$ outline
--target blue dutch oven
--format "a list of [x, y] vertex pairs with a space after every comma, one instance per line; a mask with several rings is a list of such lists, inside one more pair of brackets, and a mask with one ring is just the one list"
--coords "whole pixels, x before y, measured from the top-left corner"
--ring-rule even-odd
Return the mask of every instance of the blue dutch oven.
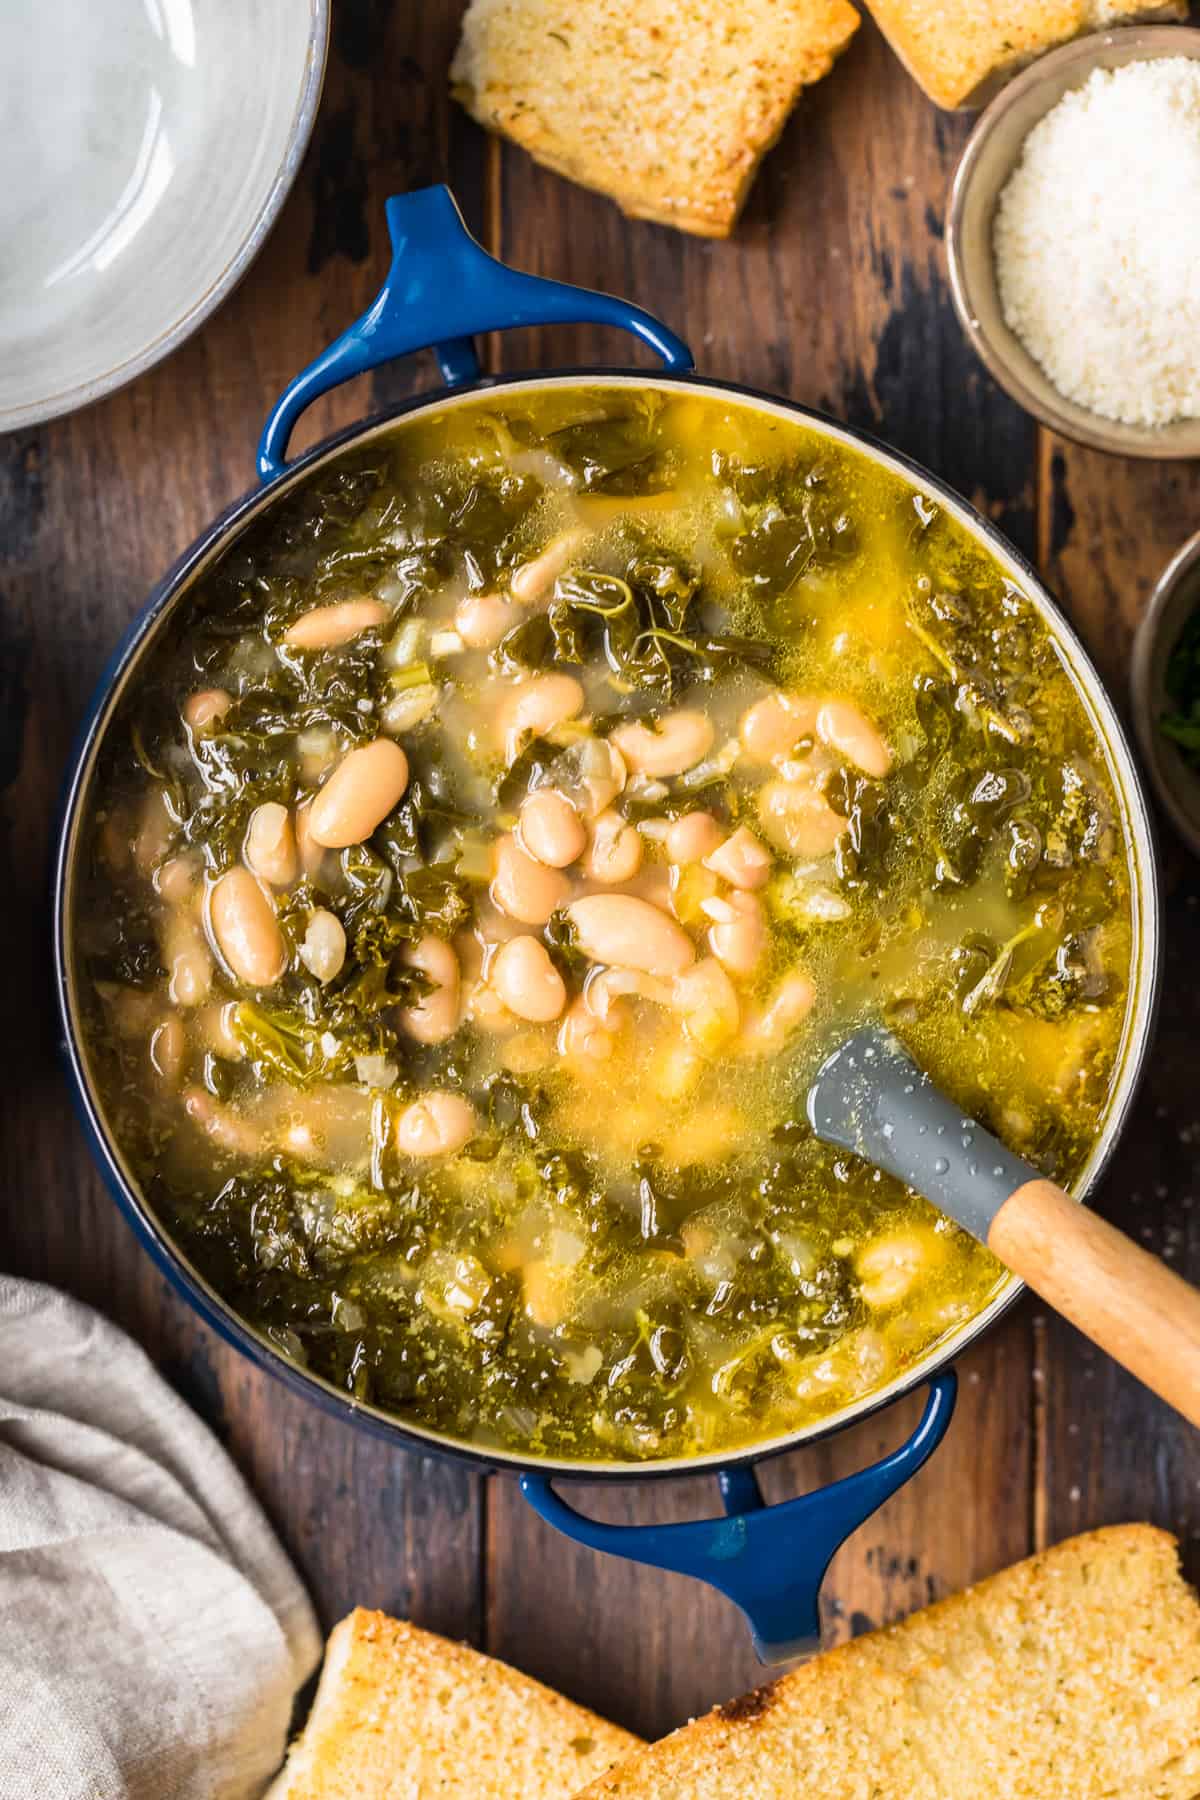
[[[1108, 753], [1122, 812], [1138, 900], [1139, 936], [1123, 1050], [1109, 1114], [1076, 1190], [1084, 1194], [1106, 1164], [1128, 1113], [1151, 1031], [1158, 978], [1159, 909], [1148, 808], [1122, 728], [1084, 651], [1037, 577], [990, 525], [935, 479], [869, 438], [797, 404], [696, 376], [688, 347], [651, 315], [617, 298], [529, 276], [498, 264], [469, 236], [447, 188], [433, 187], [386, 203], [394, 260], [372, 308], [290, 384], [267, 421], [257, 458], [261, 485], [217, 518], [157, 587], [105, 672], [73, 753], [54, 873], [55, 969], [69, 1067], [84, 1126], [102, 1173], [140, 1240], [173, 1285], [226, 1340], [299, 1392], [397, 1444], [519, 1472], [525, 1497], [543, 1518], [583, 1545], [703, 1579], [733, 1600], [747, 1617], [761, 1659], [774, 1663], [803, 1654], [818, 1643], [818, 1589], [840, 1543], [923, 1466], [946, 1432], [956, 1398], [951, 1359], [1010, 1304], [1021, 1288], [1014, 1278], [946, 1343], [889, 1385], [807, 1429], [755, 1446], [744, 1454], [650, 1463], [568, 1463], [476, 1448], [374, 1409], [305, 1370], [239, 1319], [191, 1265], [147, 1206], [108, 1129], [84, 1056], [75, 996], [71, 931], [75, 866], [98, 750], [119, 701], [199, 580], [251, 525], [314, 471], [389, 429], [394, 419], [486, 390], [497, 395], [532, 385], [592, 383], [692, 387], [797, 420], [914, 480], [973, 532], [1049, 619]], [[754, 1470], [755, 1460], [811, 1442], [862, 1418], [924, 1382], [929, 1386], [923, 1414], [913, 1434], [891, 1455], [830, 1486], [779, 1504], [764, 1504]], [[662, 359], [663, 372], [575, 370], [507, 377], [481, 377], [473, 340], [480, 333], [511, 327], [584, 321], [629, 330]], [[289, 464], [288, 437], [301, 413], [316, 397], [354, 376], [426, 347], [434, 349], [446, 386], [334, 436]], [[716, 1476], [725, 1516], [664, 1526], [628, 1527], [598, 1523], [579, 1514], [554, 1488], [554, 1481], [653, 1478], [706, 1471]]]

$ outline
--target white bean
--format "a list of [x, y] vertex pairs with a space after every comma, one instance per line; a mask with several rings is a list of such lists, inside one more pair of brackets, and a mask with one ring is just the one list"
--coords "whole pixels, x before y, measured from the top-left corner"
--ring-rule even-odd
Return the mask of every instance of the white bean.
[[238, 980], [254, 988], [270, 987], [281, 977], [287, 965], [287, 950], [272, 903], [267, 893], [249, 870], [239, 865], [222, 875], [211, 890], [209, 901], [212, 932], [222, 956]]
[[450, 1038], [458, 1027], [461, 973], [458, 958], [453, 947], [444, 940], [427, 933], [413, 945], [405, 948], [401, 959], [406, 966], [416, 969], [436, 984], [432, 992], [424, 995], [411, 1006], [402, 1010], [400, 1017], [405, 1030], [417, 1041], [426, 1044], [442, 1043]]
[[545, 925], [555, 910], [564, 904], [570, 892], [570, 883], [560, 871], [546, 866], [530, 857], [510, 833], [498, 840], [495, 849], [494, 875], [490, 890], [491, 898], [500, 911], [523, 923]]
[[289, 808], [277, 802], [266, 802], [257, 807], [251, 815], [246, 834], [243, 851], [244, 859], [253, 873], [273, 886], [288, 887], [296, 880], [299, 870], [299, 856]]
[[682, 974], [696, 959], [691, 939], [674, 920], [647, 901], [630, 895], [600, 895], [583, 897], [566, 908], [582, 950], [591, 960], [664, 977]]
[[155, 785], [147, 791], [141, 803], [138, 825], [132, 848], [135, 867], [140, 874], [149, 878], [168, 850], [173, 832], [174, 822], [168, 806], [165, 789]]
[[322, 983], [327, 983], [338, 975], [344, 965], [346, 952], [346, 934], [341, 922], [336, 915], [324, 908], [317, 908], [309, 915], [304, 939], [299, 948], [299, 958], [312, 975]]
[[584, 1004], [594, 1017], [611, 1029], [615, 1029], [624, 1012], [620, 1004], [623, 998], [637, 996], [668, 1008], [673, 1004], [674, 992], [671, 980], [627, 967], [613, 966], [596, 966], [586, 976], [582, 996]]
[[602, 813], [593, 823], [591, 840], [583, 860], [583, 871], [589, 879], [607, 885], [615, 885], [631, 880], [641, 867], [643, 856], [643, 840], [637, 829], [613, 809]]
[[314, 839], [311, 830], [311, 800], [305, 800], [296, 807], [294, 825], [294, 830], [300, 867], [304, 874], [311, 879], [316, 879], [320, 874], [326, 853], [325, 848]]
[[556, 581], [591, 535], [586, 528], [572, 527], [556, 535], [536, 557], [518, 567], [511, 576], [509, 585], [513, 598], [524, 606], [536, 605], [548, 596]]
[[674, 865], [684, 866], [703, 861], [722, 843], [724, 836], [723, 828], [712, 814], [700, 811], [686, 814], [670, 823], [665, 838], [665, 847], [668, 860]]
[[879, 779], [887, 775], [892, 765], [891, 751], [879, 732], [860, 707], [851, 701], [832, 699], [823, 703], [817, 715], [816, 726], [817, 736], [828, 748], [872, 778]]
[[185, 1066], [187, 1050], [186, 1032], [177, 1014], [168, 1014], [153, 1031], [149, 1044], [149, 1058], [154, 1071], [165, 1084], [172, 1087], [177, 1086]]
[[401, 1113], [396, 1125], [396, 1143], [401, 1152], [412, 1157], [421, 1158], [453, 1154], [462, 1148], [475, 1133], [478, 1124], [475, 1110], [467, 1100], [454, 1092], [434, 1089], [412, 1103]]
[[774, 780], [764, 784], [757, 795], [757, 808], [760, 822], [769, 840], [779, 849], [790, 855], [806, 859], [814, 859], [830, 854], [847, 828], [847, 821], [834, 811], [825, 798], [811, 782]]
[[182, 714], [185, 723], [193, 733], [203, 732], [206, 728], [222, 717], [232, 704], [232, 696], [223, 688], [211, 688], [196, 691], [183, 703]]
[[551, 788], [542, 788], [530, 793], [521, 806], [517, 834], [518, 843], [536, 861], [556, 869], [566, 867], [581, 855], [587, 845], [587, 833], [576, 810], [562, 794]]
[[231, 1001], [211, 1003], [200, 1008], [195, 1016], [195, 1029], [200, 1042], [208, 1049], [228, 1060], [242, 1060], [245, 1055], [245, 1048], [233, 1025], [238, 1003]]
[[184, 1091], [183, 1101], [185, 1113], [219, 1148], [244, 1156], [256, 1156], [264, 1145], [261, 1132], [228, 1108], [222, 1105], [202, 1087], [192, 1087]]
[[161, 863], [154, 872], [152, 884], [162, 900], [171, 906], [184, 906], [193, 898], [199, 872], [198, 864], [186, 856], [174, 856]]
[[771, 763], [787, 757], [801, 740], [815, 735], [820, 703], [815, 698], [777, 692], [768, 695], [747, 709], [740, 720], [739, 735], [744, 753], [754, 761]]
[[312, 802], [308, 818], [309, 833], [316, 843], [331, 848], [343, 848], [364, 842], [399, 802], [408, 785], [408, 763], [404, 751], [388, 738], [378, 738], [371, 743], [354, 750], [344, 757]]
[[[354, 1085], [321, 1083], [300, 1094], [278, 1084], [263, 1093], [256, 1109], [256, 1120], [264, 1132], [276, 1138], [285, 1152], [329, 1170], [358, 1157], [371, 1131], [372, 1097]], [[366, 1076], [358, 1076], [364, 1087], [368, 1084]]]
[[468, 987], [463, 1004], [462, 1015], [479, 1029], [492, 1036], [502, 1036], [515, 1030], [520, 1022], [503, 1003], [490, 984], [482, 980], [476, 980]]
[[534, 936], [520, 935], [509, 940], [499, 947], [489, 966], [489, 980], [500, 1000], [518, 1017], [533, 1023], [548, 1023], [560, 1017], [566, 1002], [565, 984], [543, 944]]
[[465, 647], [480, 650], [490, 650], [500, 641], [514, 623], [514, 608], [512, 603], [500, 594], [487, 593], [465, 597], [459, 604], [454, 615], [455, 628]]
[[656, 867], [646, 872], [640, 891], [640, 897], [663, 912], [674, 917], [671, 871], [664, 867]]
[[521, 680], [506, 696], [499, 710], [498, 723], [506, 761], [511, 763], [518, 754], [527, 735], [541, 736], [582, 711], [585, 697], [582, 685], [572, 675], [548, 674]]
[[741, 1009], [736, 990], [719, 961], [706, 957], [675, 980], [672, 998], [672, 1009], [682, 1015], [687, 1036], [704, 1051], [710, 1053], [737, 1034], [741, 1018]]
[[283, 642], [290, 647], [308, 650], [331, 648], [346, 644], [366, 630], [382, 626], [390, 616], [387, 606], [375, 599], [362, 597], [319, 606], [302, 614], [284, 633]]
[[854, 1265], [860, 1281], [861, 1297], [867, 1306], [877, 1309], [895, 1305], [904, 1298], [922, 1274], [941, 1265], [947, 1257], [946, 1240], [930, 1226], [909, 1225], [882, 1235], [868, 1242], [858, 1253]]
[[[768, 934], [763, 907], [756, 894], [740, 891], [734, 892], [727, 901], [706, 902], [705, 911], [716, 920], [708, 932], [708, 943], [714, 957], [730, 973], [744, 978], [753, 974], [767, 946]], [[720, 916], [714, 914], [717, 906], [726, 909]]]
[[607, 1061], [612, 1056], [614, 1030], [618, 1021], [611, 1014], [607, 1021], [599, 1020], [582, 999], [576, 999], [566, 1013], [559, 1031], [557, 1043], [559, 1052], [565, 1058], [586, 1063]]
[[200, 1004], [209, 996], [213, 975], [213, 961], [199, 921], [190, 910], [173, 909], [168, 915], [163, 928], [163, 954], [168, 976], [167, 995], [175, 1006], [188, 1007]]
[[745, 890], [756, 890], [766, 883], [770, 875], [772, 859], [769, 853], [750, 829], [741, 825], [721, 844], [704, 858], [705, 866], [734, 887]]
[[782, 977], [774, 994], [763, 1011], [749, 1016], [743, 1029], [742, 1046], [746, 1053], [753, 1055], [772, 1054], [783, 1048], [790, 1034], [808, 1015], [815, 1001], [815, 988], [810, 978], [800, 970], [792, 970]]
[[691, 709], [682, 709], [659, 718], [654, 729], [639, 721], [620, 726], [611, 733], [611, 740], [633, 772], [656, 778], [670, 777], [683, 773], [701, 761], [712, 746], [715, 734], [712, 722], [705, 714]]

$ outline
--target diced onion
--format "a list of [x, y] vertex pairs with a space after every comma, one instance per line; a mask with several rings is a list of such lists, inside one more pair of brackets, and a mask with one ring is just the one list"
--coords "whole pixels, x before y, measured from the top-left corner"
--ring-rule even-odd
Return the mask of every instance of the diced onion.
[[409, 619], [404, 622], [383, 652], [383, 662], [389, 667], [395, 669], [401, 668], [417, 659], [427, 631], [426, 621], [420, 619]]
[[391, 1087], [396, 1080], [398, 1072], [397, 1066], [380, 1053], [358, 1055], [354, 1058], [356, 1077], [361, 1084], [376, 1089], [385, 1089]]
[[740, 741], [736, 738], [730, 738], [717, 752], [689, 770], [681, 777], [680, 786], [690, 790], [702, 787], [728, 774], [736, 764], [741, 753]]
[[587, 1385], [592, 1381], [602, 1366], [603, 1357], [599, 1348], [593, 1345], [579, 1352], [567, 1350], [563, 1351], [563, 1360], [569, 1381], [574, 1384]]
[[385, 732], [394, 734], [413, 729], [436, 711], [439, 698], [439, 688], [427, 680], [419, 685], [402, 687], [384, 706], [381, 716], [381, 723]]

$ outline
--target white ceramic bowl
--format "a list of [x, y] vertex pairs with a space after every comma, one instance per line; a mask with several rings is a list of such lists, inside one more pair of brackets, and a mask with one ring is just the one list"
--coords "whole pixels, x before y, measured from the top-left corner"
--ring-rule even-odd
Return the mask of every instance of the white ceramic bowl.
[[172, 350], [212, 311], [245, 271], [274, 220], [303, 154], [319, 98], [327, 48], [329, 0], [0, 0], [0, 431], [38, 422], [91, 402], [133, 378]]

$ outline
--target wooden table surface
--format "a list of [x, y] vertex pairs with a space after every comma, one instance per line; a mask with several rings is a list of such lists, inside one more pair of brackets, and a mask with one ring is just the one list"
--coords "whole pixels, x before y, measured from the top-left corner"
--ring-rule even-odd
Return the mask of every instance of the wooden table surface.
[[[692, 344], [702, 371], [794, 396], [875, 431], [928, 466], [996, 520], [1060, 595], [1123, 707], [1131, 634], [1157, 571], [1200, 520], [1200, 468], [1113, 461], [1047, 435], [996, 390], [963, 343], [948, 297], [942, 236], [947, 186], [970, 121], [934, 111], [867, 22], [832, 75], [804, 100], [760, 176], [735, 239], [711, 244], [637, 222], [485, 137], [447, 97], [460, 0], [336, 0], [330, 67], [313, 143], [279, 223], [237, 293], [167, 362], [99, 406], [0, 441], [1, 742], [20, 771], [0, 802], [6, 1003], [0, 1268], [63, 1285], [127, 1326], [214, 1428], [251, 1481], [309, 1584], [326, 1627], [356, 1603], [381, 1607], [483, 1647], [652, 1737], [760, 1678], [744, 1627], [731, 1606], [702, 1585], [596, 1556], [557, 1537], [524, 1506], [513, 1483], [391, 1448], [292, 1395], [220, 1343], [171, 1292], [124, 1224], [90, 1164], [58, 1063], [49, 976], [46, 882], [55, 799], [75, 725], [111, 647], [155, 580], [219, 509], [250, 485], [260, 421], [288, 379], [370, 302], [387, 267], [386, 195], [448, 179], [481, 241], [518, 267], [616, 291], [657, 311]], [[913, 1608], [1074, 1531], [1109, 1521], [1149, 1518], [1179, 1533], [1191, 1576], [1200, 1576], [1200, 1438], [1057, 1319], [1027, 1300], [961, 1360], [958, 1416], [937, 1456], [837, 1557], [825, 1587], [825, 1632], [830, 1643]], [[1195, 1052], [1200, 935], [1197, 866], [1163, 828], [1168, 953], [1161, 1023], [1134, 1120], [1097, 1204], [1179, 1267], [1200, 1279], [1200, 1099]], [[897, 1442], [919, 1411], [916, 1399], [830, 1442], [771, 1464], [765, 1486], [778, 1498], [848, 1471]], [[491, 368], [630, 360], [628, 345], [598, 331], [519, 333], [486, 346]], [[715, 1511], [715, 1486], [701, 1479], [588, 1492], [583, 1502], [607, 1518], [649, 1522]], [[427, 357], [344, 388], [306, 421], [306, 442], [435, 380]]]

